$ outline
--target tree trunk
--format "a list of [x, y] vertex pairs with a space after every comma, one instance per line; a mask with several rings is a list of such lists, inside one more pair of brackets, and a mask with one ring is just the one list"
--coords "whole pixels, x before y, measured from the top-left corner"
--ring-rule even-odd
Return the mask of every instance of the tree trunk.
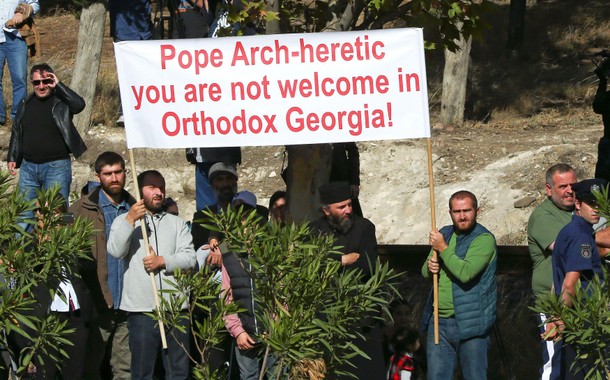
[[274, 12], [277, 14], [278, 18], [274, 20], [268, 21], [266, 23], [266, 30], [265, 34], [269, 35], [272, 34], [280, 34], [281, 32], [280, 26], [280, 22], [281, 0], [271, 0], [266, 3], [266, 11], [270, 12]]
[[510, 0], [510, 6], [508, 30], [507, 48], [512, 50], [520, 47], [523, 42], [524, 30], [525, 26], [526, 0]]
[[464, 118], [464, 111], [465, 105], [468, 74], [469, 58], [471, 46], [471, 37], [466, 40], [462, 37], [458, 42], [459, 50], [455, 52], [451, 52], [445, 48], [445, 63], [443, 77], [443, 83], [440, 120], [444, 126], [454, 125], [462, 125]]
[[297, 222], [308, 220], [312, 220], [317, 217], [320, 204], [318, 190], [319, 186], [328, 182], [331, 167], [332, 151], [330, 144], [319, 144], [317, 145], [296, 145], [287, 147], [288, 155], [288, 165], [286, 170], [287, 174], [288, 219]]
[[101, 53], [105, 27], [106, 11], [106, 3], [102, 1], [96, 1], [83, 8], [80, 16], [80, 20], [77, 51], [76, 52], [76, 60], [70, 87], [85, 99], [86, 105], [85, 109], [79, 114], [74, 116], [74, 123], [80, 133], [83, 134], [87, 132], [90, 126], [91, 117], [96, 89], [97, 78], [100, 65]]

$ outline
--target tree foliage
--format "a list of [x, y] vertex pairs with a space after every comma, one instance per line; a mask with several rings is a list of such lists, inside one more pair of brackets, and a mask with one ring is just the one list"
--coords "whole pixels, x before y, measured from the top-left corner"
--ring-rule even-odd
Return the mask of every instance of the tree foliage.
[[[30, 344], [20, 353], [13, 353], [15, 357], [19, 356], [19, 371], [25, 369], [34, 358], [40, 360], [43, 355], [54, 361], [58, 361], [58, 355], [65, 355], [60, 347], [71, 343], [64, 338], [71, 331], [51, 313], [42, 318], [34, 317], [31, 312], [38, 302], [33, 296], [34, 289], [41, 286], [49, 289], [50, 300], [54, 297], [58, 283], [72, 275], [77, 259], [89, 260], [88, 252], [90, 251], [92, 227], [90, 222], [80, 219], [69, 225], [61, 225], [62, 214], [56, 212], [64, 202], [58, 187], [38, 193], [38, 206], [36, 201], [26, 202], [19, 191], [13, 191], [11, 178], [7, 172], [0, 172], [0, 246], [2, 250], [0, 258], [0, 329], [6, 333], [0, 335], [0, 345], [7, 348], [7, 334], [17, 334], [29, 340]], [[23, 222], [23, 212], [38, 210], [37, 220], [27, 220], [27, 224], [33, 224], [33, 230], [27, 233], [19, 222]]]
[[[487, 0], [413, 0], [409, 1], [397, 0], [354, 0], [350, 1], [340, 0], [307, 0], [303, 1], [285, 0], [281, 1], [280, 13], [270, 12], [265, 8], [266, 2], [261, 0], [250, 1], [242, 0], [241, 2], [225, 6], [228, 11], [230, 22], [239, 24], [241, 32], [236, 34], [243, 34], [247, 27], [264, 34], [266, 22], [278, 19], [282, 33], [304, 33], [353, 30], [364, 30], [403, 27], [422, 27], [426, 33], [426, 48], [446, 48], [452, 51], [458, 49], [457, 43], [462, 35], [466, 40], [470, 37], [480, 38], [482, 31], [489, 27], [482, 19], [483, 14], [493, 9], [493, 4]], [[225, 31], [224, 35], [235, 34]]]
[[[576, 294], [572, 297], [573, 307], [567, 307], [562, 301], [561, 296], [550, 294], [541, 300], [538, 306], [532, 309], [536, 312], [542, 312], [553, 317], [546, 322], [562, 321], [563, 325], [561, 332], [561, 339], [575, 348], [578, 361], [566, 364], [573, 369], [585, 368], [586, 372], [585, 379], [601, 380], [610, 378], [610, 358], [608, 357], [610, 338], [610, 293], [597, 277], [590, 284], [587, 290], [576, 287]], [[604, 277], [608, 279], [608, 273], [606, 269]]]
[[[247, 214], [230, 210], [220, 215], [207, 215], [212, 222], [206, 227], [218, 229], [224, 234], [224, 252], [247, 252], [248, 271], [254, 280], [255, 288], [256, 318], [261, 324], [265, 333], [259, 337], [263, 345], [263, 360], [272, 354], [277, 361], [277, 379], [306, 379], [301, 371], [311, 370], [311, 363], [317, 364], [326, 372], [327, 378], [334, 378], [340, 365], [344, 365], [357, 355], [364, 355], [353, 343], [354, 339], [361, 336], [360, 327], [370, 324], [381, 318], [389, 300], [396, 294], [396, 290], [391, 284], [397, 275], [386, 264], [372, 263], [373, 273], [368, 277], [359, 270], [342, 270], [340, 263], [336, 258], [337, 250], [331, 237], [312, 235], [305, 224], [282, 225], [273, 223], [261, 224], [256, 213]], [[193, 317], [193, 307], [189, 311], [191, 321], [200, 328], [192, 330], [202, 343], [207, 339], [216, 343], [218, 333], [222, 331], [222, 314], [235, 312], [235, 306], [225, 304], [217, 284], [210, 280], [208, 273], [203, 271], [193, 274], [183, 273], [175, 275], [178, 288], [193, 291], [193, 300], [214, 317], [200, 320]], [[198, 379], [214, 379], [205, 367], [200, 365], [194, 371]], [[181, 303], [177, 300], [162, 306], [172, 311], [168, 315], [176, 315]], [[204, 360], [207, 354], [201, 353]]]

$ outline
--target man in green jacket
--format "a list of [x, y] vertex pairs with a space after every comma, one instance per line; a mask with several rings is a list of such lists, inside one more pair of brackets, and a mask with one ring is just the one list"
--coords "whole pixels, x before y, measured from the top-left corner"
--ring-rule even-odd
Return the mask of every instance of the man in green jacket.
[[487, 379], [487, 353], [489, 345], [489, 334], [495, 321], [496, 313], [496, 243], [493, 234], [477, 222], [478, 204], [476, 197], [471, 192], [462, 190], [455, 193], [449, 199], [449, 210], [453, 225], [443, 227], [440, 231], [435, 229], [430, 232], [429, 243], [438, 256], [435, 260], [431, 253], [422, 269], [423, 277], [429, 278], [438, 273], [439, 315], [439, 344], [434, 343], [434, 323], [432, 323], [432, 303], [430, 298], [424, 314], [423, 324], [428, 333], [427, 345], [428, 379], [434, 380], [441, 379], [452, 380], [457, 362], [459, 358], [463, 375], [466, 380]]
[[[571, 221], [575, 203], [574, 194], [571, 186], [577, 182], [576, 172], [569, 164], [559, 163], [552, 166], [546, 171], [545, 190], [547, 197], [532, 213], [529, 218], [527, 230], [528, 236], [528, 248], [533, 263], [532, 282], [532, 289], [537, 301], [551, 292], [553, 279], [551, 261], [556, 239], [560, 230]], [[540, 379], [556, 380], [560, 378], [560, 370], [562, 341], [541, 340], [542, 366], [540, 370]], [[542, 312], [536, 315], [541, 334], [545, 332], [545, 322], [548, 316]]]

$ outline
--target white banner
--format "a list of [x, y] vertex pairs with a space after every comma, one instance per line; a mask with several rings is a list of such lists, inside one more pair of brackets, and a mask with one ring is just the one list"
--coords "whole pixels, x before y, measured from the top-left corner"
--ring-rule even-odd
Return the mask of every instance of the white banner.
[[205, 39], [130, 41], [115, 43], [115, 50], [128, 147], [166, 148], [281, 145], [418, 138], [430, 136], [426, 75], [422, 29], [392, 29], [385, 30], [307, 34], [293, 34]]

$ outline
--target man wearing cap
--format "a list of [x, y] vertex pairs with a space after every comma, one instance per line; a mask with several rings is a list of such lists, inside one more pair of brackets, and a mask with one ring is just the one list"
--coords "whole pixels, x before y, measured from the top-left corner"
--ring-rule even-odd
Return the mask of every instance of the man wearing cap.
[[238, 177], [235, 165], [229, 162], [217, 162], [211, 166], [208, 172], [208, 177], [217, 202], [201, 210], [196, 211], [193, 216], [193, 223], [191, 231], [195, 250], [199, 250], [203, 246], [210, 244], [211, 252], [207, 259], [208, 264], [215, 265], [222, 265], [222, 253], [217, 248], [219, 242], [217, 237], [210, 241], [210, 230], [201, 225], [201, 222], [205, 221], [206, 217], [204, 212], [207, 210], [213, 213], [219, 213], [229, 207], [237, 190], [237, 185]]
[[310, 229], [324, 234], [333, 235], [336, 239], [336, 245], [343, 247], [340, 259], [343, 266], [360, 268], [366, 273], [370, 273], [369, 261], [373, 266], [377, 257], [376, 248], [377, 244], [374, 224], [367, 219], [352, 214], [352, 203], [350, 185], [346, 182], [332, 182], [319, 187], [322, 216], [310, 224]]
[[[595, 276], [603, 282], [603, 274], [600, 255], [597, 247], [593, 225], [599, 222], [598, 205], [594, 194], [599, 192], [609, 184], [605, 179], [587, 179], [573, 185], [572, 188], [575, 193], [575, 211], [571, 221], [560, 231], [555, 242], [552, 259], [554, 293], [559, 296], [567, 307], [572, 307], [572, 298], [575, 294], [578, 286], [586, 289]], [[587, 369], [570, 368], [576, 358], [573, 346], [564, 343], [561, 362], [564, 375], [570, 378], [584, 378]], [[561, 321], [547, 323], [546, 332], [543, 337], [547, 339], [556, 339], [560, 329]]]
[[[319, 233], [335, 237], [337, 246], [341, 246], [339, 259], [344, 268], [359, 268], [367, 275], [371, 273], [377, 259], [375, 225], [367, 219], [352, 214], [352, 202], [349, 182], [332, 182], [319, 187], [322, 216], [310, 224], [310, 228], [313, 233]], [[371, 360], [358, 356], [351, 360], [355, 368], [346, 367], [345, 370], [352, 372], [361, 380], [368, 380], [385, 379], [385, 369], [381, 339], [381, 329], [374, 322], [361, 327], [365, 340], [358, 339], [354, 343], [369, 356]]]
[[[211, 168], [218, 163], [222, 163], [225, 166], [230, 166], [235, 167], [241, 163], [241, 151], [240, 147], [222, 147], [218, 148], [186, 148], [186, 160], [195, 165], [196, 208], [197, 210], [201, 210], [205, 208], [213, 205], [218, 201], [216, 192], [212, 185]], [[236, 171], [232, 170], [233, 174]]]
[[[439, 343], [435, 345], [434, 338], [432, 291], [430, 294], [421, 325], [427, 333], [427, 348], [428, 380], [453, 379], [456, 363], [459, 358], [464, 379], [487, 379], [487, 357], [489, 345], [489, 336], [496, 317], [496, 266], [497, 258], [495, 238], [491, 232], [477, 222], [478, 204], [475, 194], [463, 190], [455, 193], [449, 198], [449, 210], [453, 225], [443, 227], [440, 231], [435, 229], [430, 232], [429, 240], [432, 250], [422, 269], [422, 275], [426, 278], [431, 278], [433, 274], [438, 274]], [[433, 258], [433, 250], [438, 254], [437, 260]]]

